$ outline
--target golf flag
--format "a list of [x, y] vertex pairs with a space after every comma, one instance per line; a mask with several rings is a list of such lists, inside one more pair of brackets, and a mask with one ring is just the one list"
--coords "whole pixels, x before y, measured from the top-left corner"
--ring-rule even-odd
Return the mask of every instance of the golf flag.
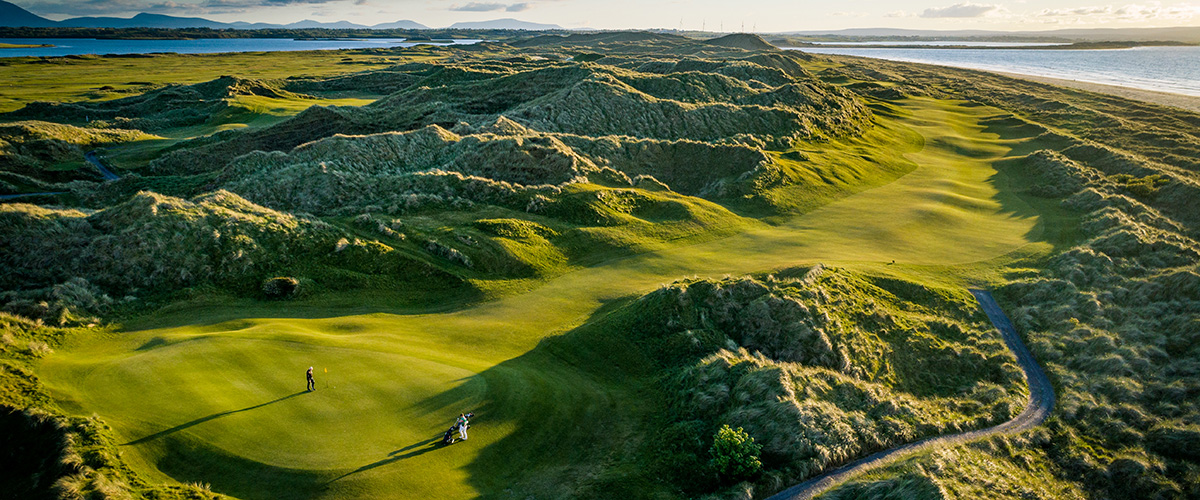
[[325, 369], [324, 367], [324, 372], [327, 373], [328, 369], [327, 371], [327, 366]]

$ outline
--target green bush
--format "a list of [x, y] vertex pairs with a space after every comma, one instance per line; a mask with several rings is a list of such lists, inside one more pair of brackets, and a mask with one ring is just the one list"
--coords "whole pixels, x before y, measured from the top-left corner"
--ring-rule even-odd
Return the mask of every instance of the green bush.
[[747, 479], [751, 479], [761, 472], [762, 464], [758, 457], [762, 447], [740, 427], [734, 430], [727, 423], [715, 434], [711, 452], [712, 456], [711, 465], [718, 475], [729, 482], [736, 482]]

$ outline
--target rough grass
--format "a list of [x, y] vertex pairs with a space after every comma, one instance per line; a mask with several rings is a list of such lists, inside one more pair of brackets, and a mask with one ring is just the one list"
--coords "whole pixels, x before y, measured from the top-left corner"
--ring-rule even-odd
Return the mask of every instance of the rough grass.
[[0, 124], [0, 169], [11, 179], [16, 178], [13, 174], [39, 182], [48, 183], [68, 182], [74, 180], [98, 180], [101, 174], [86, 165], [84, 154], [86, 150], [123, 143], [151, 140], [159, 137], [135, 130], [82, 127], [42, 121], [28, 120]]
[[363, 112], [351, 113], [330, 109], [313, 109], [271, 129], [245, 135], [227, 136], [221, 142], [200, 141], [156, 161], [156, 168], [164, 172], [219, 169], [235, 157], [255, 150], [284, 152], [304, 143], [336, 134], [366, 134], [412, 130], [435, 124], [450, 128], [460, 123], [476, 127], [495, 121], [501, 115], [539, 132], [594, 136], [616, 135], [668, 141], [691, 140], [754, 145], [771, 144], [787, 147], [794, 139], [842, 135], [861, 131], [870, 113], [845, 90], [826, 85], [804, 72], [791, 73], [765, 65], [773, 61], [748, 58], [736, 61], [694, 60], [685, 76], [662, 74], [645, 65], [684, 63], [690, 61], [668, 53], [640, 59], [639, 69], [592, 63], [541, 61], [461, 61], [450, 64], [406, 64], [380, 74], [386, 78], [411, 80], [412, 84], [366, 107]]
[[[645, 419], [661, 402], [629, 388], [658, 369], [650, 359], [628, 349], [619, 330], [599, 337], [575, 336], [534, 351], [542, 339], [580, 326], [606, 302], [648, 291], [683, 274], [738, 274], [820, 260], [845, 262], [883, 274], [962, 285], [942, 265], [992, 259], [1021, 248], [1039, 235], [1032, 217], [1013, 217], [999, 202], [960, 204], [962, 197], [997, 198], [991, 162], [1004, 156], [1002, 146], [993, 158], [960, 155], [959, 150], [934, 145], [914, 156], [914, 172], [885, 187], [867, 190], [779, 226], [754, 225], [740, 234], [685, 245], [655, 244], [650, 253], [608, 260], [561, 275], [529, 291], [453, 312], [389, 303], [387, 292], [323, 294], [286, 303], [263, 303], [201, 297], [126, 326], [120, 336], [81, 337], [38, 364], [38, 373], [67, 412], [95, 412], [112, 425], [118, 442], [142, 441], [123, 449], [129, 464], [152, 481], [201, 481], [239, 497], [310, 497], [319, 488], [323, 498], [357, 498], [381, 490], [410, 492], [415, 496], [501, 496], [506, 488], [551, 496], [606, 497], [616, 491], [679, 494], [637, 466]], [[503, 223], [521, 212], [479, 217], [414, 216], [393, 227], [390, 217], [373, 213], [358, 229], [378, 232], [378, 223], [419, 242], [449, 222], [481, 246], [489, 239], [521, 241], [541, 255], [554, 255], [538, 238], [553, 241], [572, 232], [549, 219]], [[977, 122], [995, 111], [927, 101], [905, 102], [907, 110], [944, 113], [963, 125], [958, 133], [993, 140]], [[875, 235], [922, 223], [952, 228], [932, 239], [905, 238], [913, 252], [898, 255], [893, 247], [874, 244]], [[479, 409], [471, 441], [444, 450], [430, 445], [459, 411]], [[943, 130], [912, 118], [925, 113], [900, 113], [892, 120], [930, 138]], [[318, 366], [318, 391], [280, 400], [301, 390], [301, 368]], [[455, 236], [457, 230], [434, 238], [469, 255], [473, 247]], [[923, 216], [933, 208], [961, 219], [962, 226]], [[628, 240], [627, 231], [602, 226], [604, 238]], [[622, 201], [607, 207], [624, 216], [639, 213]], [[607, 187], [580, 185], [580, 195], [611, 190]], [[579, 240], [579, 248], [595, 247], [593, 240]], [[882, 382], [861, 382], [872, 392]], [[890, 210], [861, 210], [871, 206], [888, 206]], [[994, 277], [992, 271], [966, 271]], [[852, 220], [857, 231], [844, 231]]]
[[[1013, 282], [998, 293], [1067, 396], [1045, 439], [1003, 441], [964, 451], [935, 474], [901, 468], [845, 495], [1074, 495], [1193, 494], [1195, 425], [1192, 395], [1195, 265], [1193, 183], [1185, 152], [1187, 116], [1133, 109], [1122, 111], [1151, 123], [1134, 141], [1098, 129], [1133, 130], [1104, 107], [1120, 104], [1087, 96], [1018, 96], [989, 80], [917, 71], [901, 65], [857, 66], [773, 50], [757, 52], [657, 35], [610, 34], [572, 62], [581, 38], [531, 40], [526, 47], [384, 51], [375, 55], [407, 63], [379, 71], [272, 82], [269, 88], [239, 79], [167, 89], [95, 109], [118, 109], [215, 89], [216, 119], [162, 131], [167, 140], [126, 145], [113, 154], [151, 168], [106, 185], [74, 184], [63, 208], [13, 204], [3, 208], [5, 305], [49, 324], [79, 325], [69, 332], [17, 318], [2, 338], [4, 398], [58, 415], [96, 415], [96, 442], [81, 458], [107, 457], [97, 474], [60, 480], [63, 491], [94, 495], [166, 495], [149, 484], [203, 483], [240, 498], [365, 498], [384, 492], [419, 497], [682, 497], [762, 494], [868, 451], [929, 434], [985, 425], [1015, 411], [1022, 387], [959, 288]], [[751, 429], [768, 448], [769, 473], [754, 484], [723, 485], [680, 463], [702, 463], [717, 418]], [[677, 316], [645, 314], [651, 332], [602, 326], [668, 294], [704, 299], [703, 286], [756, 292], [666, 307]], [[687, 275], [718, 276], [811, 266], [820, 261], [839, 270], [807, 281], [796, 272], [747, 281], [694, 279], [630, 304], [629, 300]], [[289, 54], [228, 56], [236, 62], [294, 59], [276, 68], [221, 72], [271, 81], [321, 60]], [[478, 410], [471, 441], [445, 449], [432, 445], [457, 411]], [[264, 278], [294, 276], [307, 293], [285, 301], [259, 301]], [[354, 88], [390, 96], [358, 109], [307, 104], [363, 104], [359, 100], [317, 101], [294, 93], [352, 100]], [[300, 394], [300, 371], [316, 365], [319, 390]], [[161, 79], [182, 63], [222, 59], [163, 56]], [[112, 58], [36, 63], [83, 66], [81, 78]], [[990, 460], [1011, 479], [981, 480]], [[28, 77], [44, 66], [5, 60]], [[125, 321], [110, 328], [81, 329], [102, 322], [96, 315]], [[1162, 132], [1161, 147], [1130, 146]], [[1027, 491], [1015, 482], [1061, 479]], [[685, 422], [655, 420], [662, 414], [687, 415]]]
[[762, 445], [766, 473], [758, 486], [770, 490], [810, 476], [861, 455], [931, 435], [982, 427], [1009, 419], [1021, 410], [1024, 387], [1020, 371], [966, 291], [926, 287], [910, 282], [819, 267], [790, 271], [782, 278], [682, 282], [657, 291], [588, 327], [622, 332], [661, 366], [666, 408], [655, 424], [670, 444], [646, 451], [681, 490], [695, 496], [719, 485], [705, 465], [706, 437], [723, 425], [743, 427]]
[[1194, 348], [1197, 264], [1200, 254], [1195, 238], [1195, 191], [1194, 132], [1195, 114], [1096, 94], [1027, 83], [982, 73], [879, 62], [859, 65], [840, 58], [827, 69], [832, 77], [907, 86], [905, 92], [935, 95], [960, 95], [994, 104], [1022, 115], [1008, 125], [1039, 132], [1044, 147], [1001, 163], [1001, 171], [1016, 174], [1013, 188], [1069, 209], [1074, 220], [1060, 235], [1056, 251], [1036, 268], [1017, 272], [998, 295], [1056, 386], [1059, 401], [1046, 428], [1034, 438], [995, 443], [972, 454], [1012, 471], [1008, 478], [1037, 473], [1048, 488], [1023, 488], [997, 478], [982, 482], [968, 473], [929, 471], [930, 457], [892, 469], [875, 483], [859, 482], [829, 495], [838, 498], [867, 494], [903, 496], [912, 481], [934, 484], [943, 498], [983, 495], [999, 498], [1185, 498], [1197, 495], [1196, 456], [1175, 451], [1188, 446], [1197, 409], [1192, 402], [1197, 354]]

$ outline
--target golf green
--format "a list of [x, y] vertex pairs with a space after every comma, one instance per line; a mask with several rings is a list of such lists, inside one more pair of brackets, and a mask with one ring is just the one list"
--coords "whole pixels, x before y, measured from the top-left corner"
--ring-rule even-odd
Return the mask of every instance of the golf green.
[[[958, 269], [996, 268], [1010, 256], [1048, 250], [1037, 211], [1007, 190], [1007, 179], [992, 166], [996, 161], [1030, 151], [1034, 139], [1023, 128], [984, 124], [1002, 113], [992, 108], [916, 97], [902, 102], [895, 117], [879, 117], [880, 127], [907, 139], [879, 147], [880, 162], [900, 155], [917, 165], [914, 171], [886, 185], [858, 193], [776, 225], [755, 223], [750, 230], [717, 240], [662, 249], [567, 273], [529, 291], [453, 312], [421, 314], [378, 313], [297, 319], [289, 313], [224, 321], [239, 314], [226, 308], [140, 321], [148, 326], [76, 341], [42, 362], [37, 373], [67, 410], [100, 416], [114, 428], [129, 463], [153, 480], [210, 483], [215, 491], [243, 498], [459, 498], [500, 495], [506, 484], [534, 465], [567, 467], [580, 452], [560, 449], [587, 423], [612, 421], [614, 410], [636, 405], [636, 397], [620, 385], [620, 374], [600, 380], [550, 356], [519, 361], [545, 338], [563, 334], [583, 323], [608, 301], [643, 293], [684, 276], [739, 274], [818, 262], [916, 273], [948, 280], [964, 280]], [[460, 412], [479, 410], [468, 442], [442, 447], [436, 442]], [[314, 365], [318, 390], [304, 393], [304, 370]]]

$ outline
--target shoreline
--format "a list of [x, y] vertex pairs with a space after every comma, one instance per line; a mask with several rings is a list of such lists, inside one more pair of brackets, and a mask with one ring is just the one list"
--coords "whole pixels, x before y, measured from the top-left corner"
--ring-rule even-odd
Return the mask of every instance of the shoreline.
[[1112, 95], [1123, 98], [1179, 108], [1194, 112], [1200, 112], [1200, 97], [1191, 95], [1144, 89], [1061, 78], [1049, 77], [1002, 71], [990, 71], [990, 72], [1008, 77], [1081, 90]]

